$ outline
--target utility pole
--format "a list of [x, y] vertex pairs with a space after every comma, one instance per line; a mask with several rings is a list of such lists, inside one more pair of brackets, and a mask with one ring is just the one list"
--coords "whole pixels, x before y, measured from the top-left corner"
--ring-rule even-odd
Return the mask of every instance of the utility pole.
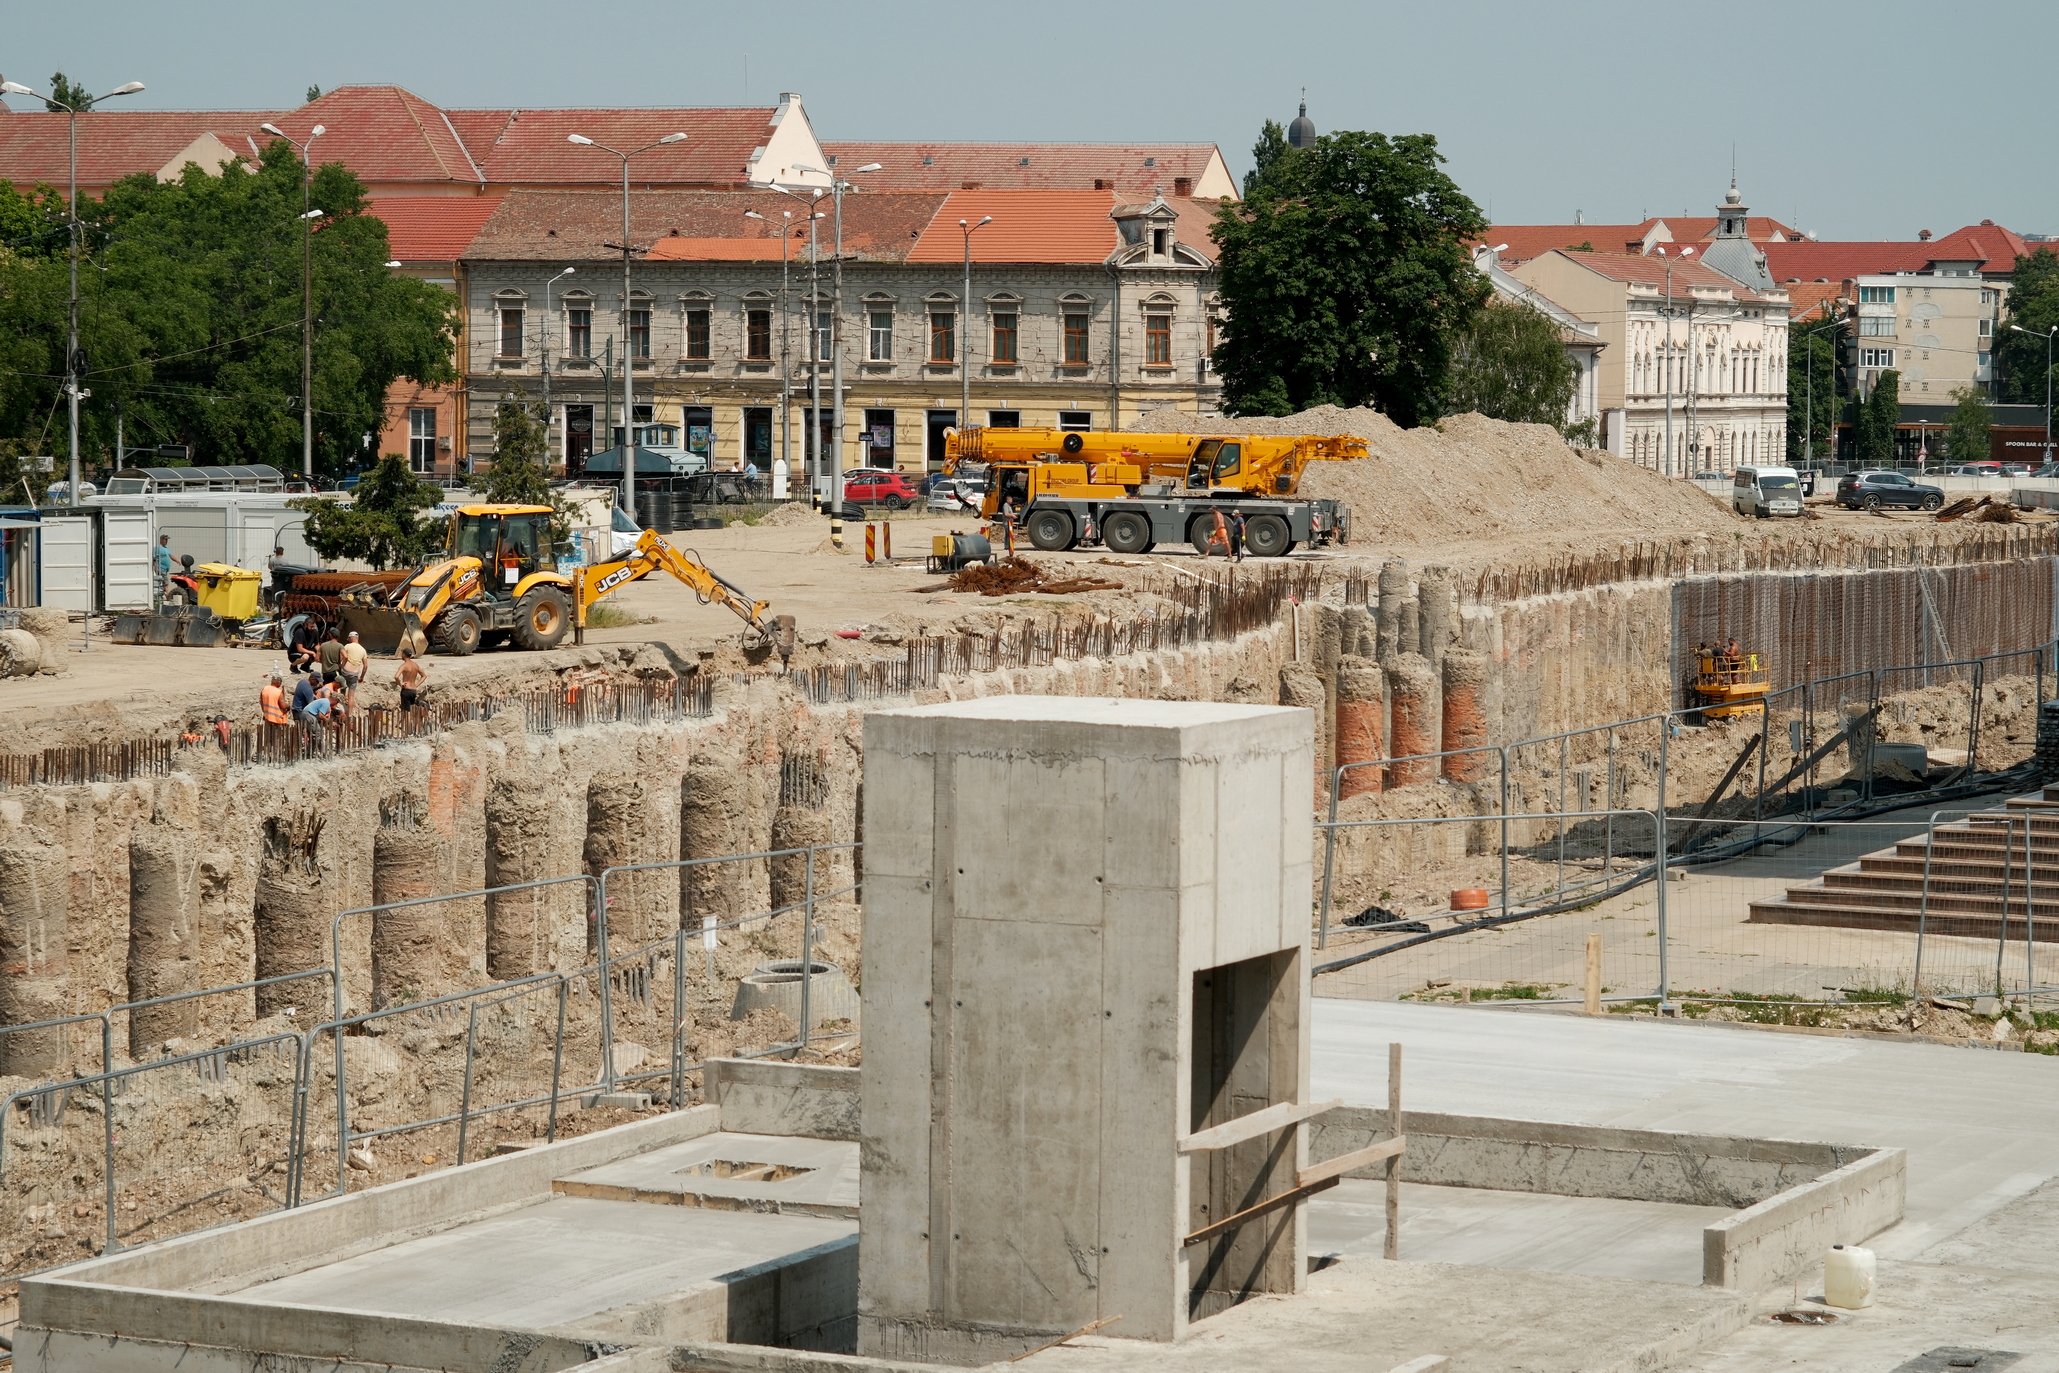
[[[788, 257], [789, 225], [784, 222], [779, 227], [782, 246], [782, 283], [780, 292], [781, 422], [781, 460], [772, 473], [772, 500], [784, 500], [788, 493], [788, 475], [791, 452], [790, 438], [791, 380], [789, 342]], [[745, 217], [770, 223], [766, 216], [754, 210], [745, 212]], [[782, 221], [791, 221], [791, 211], [782, 211]]]
[[[844, 193], [856, 188], [840, 175], [831, 175], [830, 189], [833, 201], [835, 242], [832, 269], [832, 307], [830, 343], [832, 358], [833, 457], [830, 470], [831, 540], [833, 546], [842, 547], [843, 487], [842, 461], [845, 448], [845, 396], [842, 375], [843, 356], [841, 344], [842, 302], [842, 271], [841, 204]], [[871, 163], [853, 170], [852, 175], [880, 170], [882, 164]], [[805, 173], [828, 174], [812, 166], [796, 163], [793, 169]]]
[[77, 116], [112, 98], [144, 91], [142, 82], [130, 82], [104, 95], [70, 105], [41, 95], [18, 83], [0, 80], [0, 92], [42, 99], [47, 106], [54, 105], [67, 111], [69, 156], [68, 245], [69, 272], [68, 335], [65, 388], [69, 414], [69, 461], [68, 506], [75, 509], [80, 505], [81, 467], [79, 402], [82, 398], [80, 383], [84, 371], [79, 340], [79, 303], [78, 276], [82, 223], [78, 213], [77, 158]]
[[961, 373], [961, 406], [959, 416], [959, 428], [961, 432], [970, 425], [969, 394], [971, 301], [970, 280], [970, 240], [972, 233], [992, 222], [992, 216], [985, 216], [975, 225], [961, 219], [960, 226], [964, 241], [964, 268], [963, 287], [964, 313], [960, 331], [959, 351], [960, 355], [958, 360]]
[[[2047, 364], [2046, 373], [2047, 391], [2044, 454], [2044, 463], [2053, 462], [2052, 414], [2053, 396], [2052, 370], [2053, 366], [2053, 342], [2055, 335], [2059, 335], [2059, 324], [2055, 324], [2044, 333], [2047, 340]], [[2035, 332], [2012, 324], [2010, 329], [2035, 336]]]
[[267, 123], [260, 126], [262, 130], [289, 142], [303, 156], [304, 209], [300, 218], [303, 242], [303, 366], [301, 403], [303, 414], [303, 478], [312, 486], [312, 410], [311, 395], [312, 361], [311, 246], [312, 220], [322, 214], [311, 206], [312, 163], [311, 151], [314, 140], [326, 133], [325, 125], [315, 124], [305, 141], [295, 140], [272, 124]]
[[[1673, 399], [1675, 358], [1672, 340], [1672, 321], [1676, 311], [1673, 304], [1672, 277], [1673, 259], [1661, 244], [1653, 250], [1666, 262], [1666, 276], [1665, 299], [1661, 310], [1666, 320], [1665, 360], [1662, 369], [1666, 390], [1666, 408], [1664, 438], [1664, 452], [1661, 471], [1668, 479], [1674, 475]], [[1695, 252], [1691, 246], [1681, 251], [1680, 256], [1683, 260]]]
[[576, 272], [576, 268], [568, 267], [546, 281], [544, 290], [545, 310], [541, 325], [544, 425], [546, 444], [546, 467], [549, 462], [550, 433], [553, 413], [552, 400], [551, 345], [554, 326], [550, 300], [551, 289], [555, 282]]

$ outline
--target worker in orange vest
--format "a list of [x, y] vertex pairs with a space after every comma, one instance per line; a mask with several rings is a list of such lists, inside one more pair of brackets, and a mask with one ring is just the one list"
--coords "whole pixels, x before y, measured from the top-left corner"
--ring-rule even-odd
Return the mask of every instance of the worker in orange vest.
[[282, 685], [282, 673], [273, 672], [267, 684], [261, 689], [260, 698], [264, 722], [268, 725], [285, 725], [290, 723], [290, 715]]

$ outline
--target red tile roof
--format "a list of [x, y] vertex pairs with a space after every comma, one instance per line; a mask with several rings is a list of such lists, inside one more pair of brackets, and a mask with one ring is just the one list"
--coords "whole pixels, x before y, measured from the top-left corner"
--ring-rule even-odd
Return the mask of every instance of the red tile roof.
[[1824, 281], [1834, 284], [1860, 275], [1920, 271], [1927, 265], [1929, 245], [1904, 242], [1826, 242], [1804, 241], [1791, 243], [1770, 243], [1762, 245], [1772, 277], [1778, 282], [1798, 281], [1805, 283]]
[[391, 255], [402, 262], [456, 262], [465, 255], [478, 231], [500, 205], [500, 196], [377, 196], [370, 201], [370, 213], [387, 223]]
[[1203, 179], [1219, 152], [1213, 143], [1173, 144], [870, 142], [824, 142], [821, 147], [841, 171], [877, 161], [884, 169], [870, 175], [869, 183], [901, 189], [984, 190], [1112, 190], [1131, 199], [1147, 199], [1160, 192], [1174, 196], [1180, 179], [1189, 181], [1188, 194], [1203, 188]]
[[2016, 257], [2028, 255], [2034, 248], [2016, 233], [1985, 219], [1980, 225], [1965, 227], [1923, 246], [1930, 261], [1970, 261], [1986, 263], [1982, 271], [2005, 272], [2013, 270]]
[[[620, 185], [621, 161], [600, 149], [570, 144], [568, 135], [576, 133], [625, 152], [645, 147], [674, 132], [687, 133], [685, 141], [638, 154], [630, 161], [632, 185], [740, 187], [747, 181], [750, 154], [772, 136], [773, 107], [757, 108], [617, 109], [563, 109], [451, 112], [452, 123], [473, 131], [472, 152], [485, 166], [489, 180], [500, 185]], [[492, 120], [500, 121], [489, 142], [484, 137]]]
[[[270, 112], [106, 110], [78, 116], [78, 175], [81, 186], [101, 189], [138, 172], [155, 173], [202, 135], [212, 133], [238, 154], [251, 155], [251, 137], [264, 138], [257, 125], [284, 117]], [[68, 180], [68, 116], [40, 111], [12, 114], [0, 128], [0, 177], [25, 188], [41, 183], [63, 188]]]
[[984, 190], [951, 192], [909, 256], [909, 261], [936, 262], [963, 260], [964, 242], [959, 220], [974, 224], [987, 215], [994, 221], [970, 235], [973, 260], [984, 263], [1093, 263], [1105, 260], [1116, 248], [1120, 237], [1110, 214], [1118, 199], [1110, 190]]
[[[1712, 238], [1719, 222], [1718, 217], [1657, 216], [1647, 220], [1641, 228], [1647, 228], [1663, 221], [1677, 242], [1695, 242]], [[1746, 220], [1747, 237], [1753, 242], [1762, 244], [1771, 241], [1776, 232], [1789, 241], [1800, 237], [1796, 230], [1770, 217], [1747, 215]]]
[[1838, 302], [1844, 291], [1843, 282], [1800, 282], [1784, 284], [1790, 296], [1790, 320], [1798, 324], [1805, 322], [1813, 327], [1821, 325], [1839, 317], [1841, 312]]
[[1692, 286], [1717, 287], [1729, 290], [1738, 301], [1758, 301], [1765, 297], [1691, 258], [1598, 252], [1562, 252], [1563, 256], [1606, 278], [1619, 281], [1650, 284], [1664, 288], [1668, 280], [1668, 262], [1671, 266], [1670, 280], [1676, 296]]
[[[650, 258], [688, 261], [698, 245], [713, 240], [705, 260], [778, 260], [778, 226], [789, 225], [797, 232], [790, 256], [796, 264], [807, 261], [805, 203], [773, 192], [660, 190], [632, 192], [631, 201], [631, 244], [650, 246]], [[606, 243], [620, 241], [620, 195], [598, 190], [516, 190], [509, 192], [475, 237], [467, 257], [478, 260], [601, 261], [619, 257]], [[904, 261], [947, 198], [935, 192], [861, 194], [845, 198], [844, 246], [848, 258]], [[832, 225], [827, 219], [818, 225], [819, 251], [825, 262], [833, 252]], [[767, 216], [765, 221], [745, 219], [746, 209]], [[782, 210], [798, 211], [792, 221], [781, 220]]]
[[295, 140], [304, 140], [317, 123], [327, 128], [312, 150], [316, 162], [342, 161], [365, 183], [453, 184], [478, 188], [486, 178], [441, 109], [397, 86], [345, 86], [329, 91], [310, 104], [269, 120]]
[[1590, 250], [1608, 252], [1634, 251], [1641, 245], [1645, 227], [1641, 225], [1496, 225], [1491, 227], [1479, 241], [1489, 246], [1509, 245], [1498, 257], [1505, 266], [1531, 259], [1557, 248], [1575, 249], [1584, 243]]

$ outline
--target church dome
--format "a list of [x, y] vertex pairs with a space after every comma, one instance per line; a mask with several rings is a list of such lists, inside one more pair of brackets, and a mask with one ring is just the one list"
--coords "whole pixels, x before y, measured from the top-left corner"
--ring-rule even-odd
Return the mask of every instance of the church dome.
[[1289, 145], [1297, 149], [1312, 146], [1318, 136], [1314, 122], [1307, 117], [1305, 98], [1300, 104], [1298, 116], [1288, 125], [1287, 138]]

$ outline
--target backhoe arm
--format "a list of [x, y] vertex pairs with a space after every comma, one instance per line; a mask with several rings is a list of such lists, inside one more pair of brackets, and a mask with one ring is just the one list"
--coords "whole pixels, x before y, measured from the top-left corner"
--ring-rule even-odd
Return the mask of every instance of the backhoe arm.
[[701, 602], [725, 605], [759, 635], [770, 638], [772, 631], [762, 619], [769, 603], [753, 599], [694, 558], [678, 550], [653, 531], [644, 530], [635, 547], [624, 557], [584, 569], [578, 581], [577, 623], [583, 628], [591, 606], [620, 586], [645, 573], [662, 569], [693, 590]]

